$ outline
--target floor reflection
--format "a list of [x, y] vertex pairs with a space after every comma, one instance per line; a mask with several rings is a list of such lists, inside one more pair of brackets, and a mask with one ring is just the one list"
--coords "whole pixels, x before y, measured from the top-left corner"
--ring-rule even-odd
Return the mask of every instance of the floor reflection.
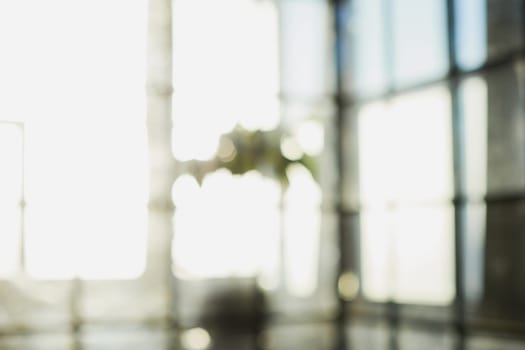
[[[338, 326], [332, 323], [292, 324], [278, 324], [270, 325], [260, 332], [255, 333], [241, 330], [218, 328], [193, 328], [177, 332], [161, 328], [136, 327], [120, 328], [94, 328], [81, 331], [76, 337], [70, 334], [47, 334], [0, 337], [0, 348], [14, 350], [60, 350], [65, 349], [103, 350], [107, 349], [116, 350], [261, 350], [269, 349], [282, 350], [332, 350], [341, 349], [364, 350], [409, 350], [416, 349], [441, 350], [458, 349], [458, 339], [452, 330], [439, 326], [429, 329], [419, 326], [402, 326], [395, 329], [383, 322], [360, 322], [347, 324], [344, 328], [344, 340], [342, 344]], [[525, 340], [511, 337], [491, 337], [484, 334], [476, 334], [463, 339], [464, 349], [473, 350], [486, 350], [490, 349], [509, 350], [524, 349]]]

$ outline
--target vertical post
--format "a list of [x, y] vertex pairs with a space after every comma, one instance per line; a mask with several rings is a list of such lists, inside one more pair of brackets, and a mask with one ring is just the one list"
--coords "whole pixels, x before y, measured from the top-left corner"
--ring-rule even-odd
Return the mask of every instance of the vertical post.
[[464, 266], [463, 258], [464, 244], [464, 207], [466, 203], [464, 199], [465, 180], [464, 175], [463, 129], [458, 84], [458, 68], [456, 62], [456, 25], [455, 0], [447, 0], [447, 29], [448, 49], [449, 71], [449, 85], [451, 100], [451, 105], [453, 136], [454, 188], [454, 223], [455, 269], [455, 289], [456, 295], [454, 303], [454, 327], [457, 334], [457, 340], [456, 348], [459, 350], [465, 349], [465, 317]]
[[[335, 63], [335, 80], [336, 78], [335, 103], [336, 143], [337, 179], [337, 187], [339, 190], [336, 200], [337, 208], [338, 230], [339, 261], [337, 277], [337, 282], [344, 273], [346, 268], [346, 253], [345, 249], [346, 245], [345, 232], [344, 200], [342, 191], [344, 180], [344, 130], [343, 126], [344, 122], [344, 93], [343, 89], [344, 79], [344, 29], [346, 25], [345, 6], [345, 0], [332, 0], [332, 6], [334, 23]], [[346, 339], [346, 303], [344, 299], [340, 294], [338, 288], [335, 289], [338, 293], [337, 335], [337, 349], [342, 350], [348, 349], [348, 345]]]
[[[396, 89], [395, 82], [396, 58], [396, 47], [394, 31], [396, 24], [394, 13], [395, 0], [383, 0], [382, 5], [383, 35], [385, 44], [384, 59], [383, 63], [386, 75], [386, 88], [387, 104]], [[389, 339], [388, 346], [390, 350], [396, 350], [400, 347], [398, 337], [400, 317], [400, 305], [393, 299], [392, 281], [397, 277], [397, 267], [394, 263], [394, 246], [395, 242], [394, 231], [390, 225], [388, 249], [389, 275], [388, 290], [389, 298], [386, 304], [386, 319], [388, 323], [389, 331]], [[394, 203], [390, 203], [387, 208], [387, 213], [391, 214], [398, 210]]]
[[[278, 22], [278, 38], [279, 62], [278, 66], [279, 72], [279, 85], [280, 119], [280, 126], [282, 126], [285, 108], [284, 104], [288, 102], [288, 91], [284, 91], [284, 86], [283, 82], [284, 70], [283, 68], [285, 60], [286, 50], [285, 44], [283, 38], [285, 34], [285, 27], [284, 22], [286, 21], [284, 13], [285, 7], [281, 1], [275, 1], [275, 5], [277, 10]], [[285, 297], [286, 293], [285, 290], [286, 280], [285, 276], [286, 272], [285, 263], [285, 257], [286, 253], [285, 248], [285, 222], [284, 218], [285, 214], [284, 199], [284, 193], [285, 189], [281, 187], [279, 202], [279, 210], [278, 247], [279, 251], [278, 256], [278, 285], [279, 287], [278, 292], [279, 298]]]
[[171, 114], [173, 89], [172, 84], [172, 0], [149, 0], [148, 8], [147, 59], [147, 123], [149, 162], [148, 237], [148, 248], [147, 269], [155, 272], [149, 275], [158, 276], [163, 289], [158, 295], [164, 297], [163, 304], [164, 314], [168, 326], [173, 326], [175, 310], [174, 295], [174, 280], [171, 269], [171, 245], [173, 233], [173, 221], [174, 208], [171, 198], [171, 190], [175, 177], [174, 159], [171, 153], [171, 145], [172, 123]]
[[454, 219], [455, 269], [455, 289], [456, 295], [454, 303], [454, 321], [455, 327], [458, 337], [458, 350], [464, 349], [465, 327], [465, 301], [464, 278], [464, 262], [465, 212], [467, 202], [464, 193], [464, 159], [462, 139], [463, 139], [463, 128], [457, 78], [452, 76], [449, 84], [451, 96], [451, 102], [453, 129], [453, 146], [454, 168]]

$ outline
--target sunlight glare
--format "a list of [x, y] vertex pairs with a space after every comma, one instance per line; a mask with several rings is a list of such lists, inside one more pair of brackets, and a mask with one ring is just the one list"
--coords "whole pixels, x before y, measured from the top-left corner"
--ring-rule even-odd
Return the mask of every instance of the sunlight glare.
[[173, 71], [174, 92], [173, 99], [173, 137], [172, 150], [176, 159], [183, 161], [195, 159], [200, 160], [209, 160], [215, 156], [221, 134], [231, 131], [237, 123], [247, 130], [272, 130], [279, 124], [279, 103], [277, 98], [278, 84], [278, 20], [275, 5], [272, 1], [230, 0], [223, 1], [207, 0], [178, 0], [173, 3], [173, 54], [174, 58]]
[[390, 201], [427, 201], [444, 200], [450, 198], [453, 192], [452, 147], [452, 131], [450, 111], [450, 95], [444, 87], [440, 86], [415, 93], [412, 93], [395, 98], [390, 104], [374, 103], [366, 106], [360, 111], [358, 123], [359, 133], [359, 173], [361, 198], [365, 205], [380, 205]]
[[[387, 103], [374, 103], [362, 108], [359, 114], [359, 172], [361, 201], [365, 209], [361, 216], [361, 243], [363, 274], [362, 278], [363, 292], [367, 298], [376, 301], [394, 300], [400, 302], [444, 305], [450, 303], [454, 294], [453, 247], [453, 214], [444, 203], [453, 197], [453, 174], [451, 102], [448, 90], [441, 85], [418, 92], [397, 96]], [[415, 203], [426, 203], [432, 206], [415, 209], [411, 207]]]
[[284, 257], [285, 279], [287, 291], [292, 295], [298, 297], [308, 297], [314, 294], [317, 289], [318, 280], [321, 216], [319, 208], [321, 201], [321, 190], [308, 170], [303, 165], [292, 165], [288, 167], [287, 172], [290, 184], [285, 194], [284, 231]]
[[200, 191], [200, 187], [197, 181], [194, 177], [190, 175], [185, 174], [178, 177], [175, 182], [172, 189], [172, 200], [176, 207], [180, 207], [189, 206], [198, 203], [199, 199]]
[[38, 279], [60, 279], [78, 277], [89, 279], [136, 278], [144, 271], [146, 259], [148, 175], [145, 90], [147, 1], [107, 0], [82, 1], [78, 0], [22, 0], [0, 2], [0, 41], [4, 44], [1, 69], [0, 92], [5, 98], [0, 109], [0, 120], [16, 120], [24, 123], [26, 147], [26, 182], [25, 249], [27, 273]]
[[405, 208], [390, 212], [379, 210], [364, 212], [361, 216], [361, 247], [363, 272], [362, 279], [364, 296], [373, 301], [382, 302], [390, 300], [406, 303], [420, 304], [447, 305], [452, 302], [455, 294], [454, 266], [453, 219], [452, 208]]
[[20, 126], [14, 124], [0, 123], [0, 278], [7, 278], [12, 276], [18, 269], [20, 246], [20, 201], [22, 197], [23, 148], [22, 131]]
[[316, 121], [307, 121], [300, 124], [297, 133], [297, 138], [300, 145], [304, 152], [311, 156], [316, 156], [320, 155], [323, 149], [324, 145], [324, 129], [321, 123]]
[[191, 177], [179, 177], [174, 188], [174, 200], [179, 200], [174, 219], [174, 238], [172, 248], [173, 267], [176, 277], [184, 279], [220, 278], [233, 277], [262, 276], [263, 281], [271, 281], [277, 270], [277, 249], [279, 225], [279, 210], [280, 186], [276, 181], [264, 177], [256, 171], [249, 172], [244, 175], [233, 175], [225, 169], [220, 169], [204, 177], [202, 186], [198, 187]]

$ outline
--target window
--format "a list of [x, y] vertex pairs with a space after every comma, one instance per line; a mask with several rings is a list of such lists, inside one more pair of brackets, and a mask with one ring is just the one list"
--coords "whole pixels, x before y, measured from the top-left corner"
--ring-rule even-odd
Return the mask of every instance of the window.
[[[253, 279], [281, 309], [289, 298], [304, 306], [314, 298], [329, 299], [333, 304], [335, 297], [325, 298], [327, 286], [319, 278], [325, 247], [322, 243], [324, 219], [321, 210], [322, 194], [312, 165], [302, 161], [308, 159], [317, 164], [325, 152], [325, 124], [330, 116], [326, 101], [333, 88], [333, 80], [330, 72], [329, 7], [322, 1], [285, 1], [281, 2], [244, 0], [210, 1], [190, 1], [178, 0], [173, 3], [173, 115], [172, 151], [176, 161], [177, 175], [172, 192], [175, 209], [172, 252], [174, 273], [178, 284], [203, 289], [202, 283], [220, 283], [229, 279]], [[208, 14], [202, 14], [202, 6], [212, 9]]]
[[13, 276], [17, 271], [19, 267], [20, 258], [21, 206], [23, 183], [23, 129], [20, 124], [12, 123], [0, 123], [0, 162], [2, 171], [0, 177], [0, 210], [2, 219], [0, 221], [0, 232], [2, 232], [2, 244], [0, 244], [0, 277], [5, 278]]
[[0, 2], [0, 209], [0, 347], [84, 348], [146, 346], [197, 349], [298, 347], [305, 349], [518, 348], [523, 346], [525, 299], [523, 258], [525, 205], [525, 124], [524, 117], [523, 6], [521, 1], [427, 0], [75, 0], [13, 0]]
[[[344, 248], [341, 276], [352, 276], [359, 291], [348, 294], [349, 284], [340, 282], [340, 293], [349, 301], [345, 309], [354, 326], [349, 343], [359, 347], [369, 343], [367, 337], [376, 337], [378, 347], [417, 347], [424, 343], [441, 348], [451, 347], [456, 337], [460, 346], [479, 342], [467, 332], [485, 332], [493, 337], [496, 328], [512, 333], [504, 324], [520, 327], [521, 317], [513, 310], [521, 304], [521, 284], [512, 282], [521, 272], [517, 250], [510, 246], [521, 246], [521, 229], [517, 229], [522, 218], [523, 157], [522, 58], [523, 13], [521, 2], [508, 2], [503, 5], [469, 0], [412, 2], [391, 0], [387, 1], [340, 1], [337, 7], [340, 87], [346, 96], [339, 99], [339, 126], [344, 127], [339, 144], [344, 206], [340, 213], [344, 220], [340, 233]], [[454, 332], [420, 326], [423, 319], [442, 325], [458, 325]], [[397, 334], [393, 345], [381, 342], [388, 330]]]
[[[0, 89], [3, 103], [0, 112], [0, 120], [12, 121], [2, 125], [2, 188], [11, 192], [1, 196], [6, 233], [0, 236], [1, 246], [6, 250], [1, 269], [4, 274], [18, 273], [21, 258], [26, 273], [37, 279], [53, 280], [77, 277], [92, 279], [136, 278], [144, 272], [146, 259], [147, 148], [145, 122], [145, 65], [146, 1], [134, 1], [132, 5], [122, 1], [96, 2], [51, 0], [47, 1], [5, 1], [0, 4], [2, 57]], [[123, 5], [128, 11], [120, 13]]]

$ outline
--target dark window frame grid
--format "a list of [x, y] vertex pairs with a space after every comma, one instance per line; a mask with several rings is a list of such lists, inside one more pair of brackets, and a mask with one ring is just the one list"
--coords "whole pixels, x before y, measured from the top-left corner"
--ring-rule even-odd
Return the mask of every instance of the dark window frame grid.
[[[389, 328], [389, 348], [393, 350], [400, 347], [397, 333], [400, 328], [400, 324], [432, 333], [446, 329], [454, 334], [456, 349], [465, 349], [467, 336], [474, 334], [505, 334], [522, 338], [523, 328], [510, 325], [500, 327], [487, 324], [474, 324], [468, 320], [465, 302], [464, 250], [465, 246], [465, 211], [468, 200], [464, 194], [465, 184], [465, 152], [461, 132], [461, 115], [459, 93], [459, 85], [462, 79], [503, 66], [510, 65], [519, 60], [525, 58], [525, 51], [521, 48], [498, 57], [488, 58], [476, 69], [462, 70], [457, 63], [456, 26], [456, 2], [462, 0], [446, 0], [447, 31], [446, 35], [449, 67], [447, 74], [438, 79], [430, 80], [400, 88], [395, 88], [392, 79], [393, 73], [391, 35], [391, 23], [386, 23], [386, 51], [385, 56], [391, 58], [385, 62], [388, 85], [385, 93], [358, 99], [344, 91], [344, 71], [345, 19], [342, 13], [353, 0], [331, 0], [335, 24], [334, 28], [336, 57], [336, 92], [334, 98], [336, 107], [337, 153], [339, 188], [344, 188], [344, 178], [352, 175], [346, 173], [347, 136], [344, 131], [349, 117], [345, 111], [371, 102], [387, 100], [404, 94], [421, 90], [441, 83], [446, 85], [450, 91], [451, 103], [454, 195], [452, 202], [454, 213], [455, 298], [451, 306], [452, 316], [450, 322], [403, 315], [403, 310], [432, 308], [424, 305], [417, 306], [400, 303], [391, 300], [385, 303], [369, 303], [370, 308], [366, 306], [360, 309], [352, 307], [353, 301], [346, 301], [339, 295], [340, 311], [337, 318], [339, 326], [338, 349], [347, 349], [346, 328], [354, 322], [368, 319], [377, 322], [386, 322]], [[350, 270], [359, 271], [359, 242], [355, 235], [349, 236], [350, 231], [347, 218], [360, 214], [360, 208], [348, 208], [345, 204], [344, 196], [340, 190], [337, 202], [337, 208], [339, 219], [339, 246], [340, 250], [339, 277]], [[484, 199], [487, 203], [515, 201], [517, 199], [525, 199], [525, 193], [486, 195]], [[383, 0], [387, 22], [393, 0]], [[525, 33], [525, 20], [522, 26]]]

